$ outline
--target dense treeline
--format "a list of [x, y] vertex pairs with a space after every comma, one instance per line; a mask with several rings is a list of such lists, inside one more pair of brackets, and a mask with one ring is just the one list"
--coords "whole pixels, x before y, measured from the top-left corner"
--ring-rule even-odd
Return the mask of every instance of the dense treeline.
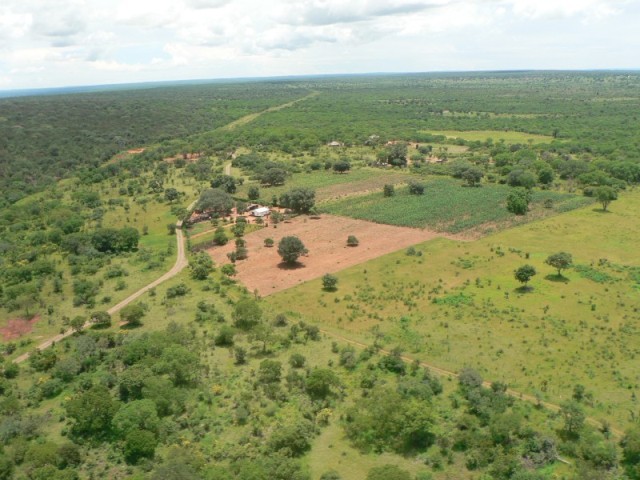
[[295, 87], [266, 82], [258, 84], [216, 84], [49, 96], [0, 99], [0, 205], [13, 202], [81, 168], [98, 166], [121, 151], [217, 128], [239, 117], [290, 101], [299, 95]]

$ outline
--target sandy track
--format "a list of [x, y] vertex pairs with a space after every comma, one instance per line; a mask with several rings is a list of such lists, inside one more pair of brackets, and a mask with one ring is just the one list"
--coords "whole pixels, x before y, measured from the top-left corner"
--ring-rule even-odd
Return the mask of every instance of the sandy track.
[[[328, 273], [333, 273], [391, 252], [444, 235], [433, 231], [385, 225], [343, 217], [323, 214], [319, 219], [301, 215], [285, 223], [279, 223], [275, 229], [273, 225], [245, 236], [250, 258], [236, 262], [237, 272], [236, 278], [251, 291], [257, 290], [262, 296], [280, 291]], [[295, 235], [301, 239], [309, 251], [308, 256], [301, 257], [299, 268], [284, 268], [277, 252], [277, 244], [281, 237]], [[210, 248], [208, 252], [217, 264], [230, 263], [226, 255], [236, 247], [231, 240], [226, 246]], [[349, 235], [355, 235], [361, 244], [356, 247], [346, 247], [346, 240]], [[263, 246], [265, 238], [272, 238], [275, 242], [276, 246], [269, 248]]]

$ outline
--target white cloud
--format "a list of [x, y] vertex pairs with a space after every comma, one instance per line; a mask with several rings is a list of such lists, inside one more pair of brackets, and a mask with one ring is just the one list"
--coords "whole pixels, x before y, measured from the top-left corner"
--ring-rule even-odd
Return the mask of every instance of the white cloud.
[[32, 15], [28, 13], [17, 13], [6, 7], [0, 8], [0, 40], [3, 38], [16, 39], [24, 36], [29, 30], [33, 21]]
[[640, 5], [634, 0], [349, 0], [125, 0], [4, 0], [0, 9], [0, 75], [17, 87], [191, 78], [262, 75], [380, 71], [409, 71], [476, 68], [499, 69], [521, 68], [640, 67], [636, 53], [640, 45], [636, 24], [640, 24]]
[[[593, 19], [601, 18], [612, 15], [619, 12], [619, 9], [614, 6], [616, 2], [604, 0], [511, 0], [506, 3], [510, 3], [516, 15], [521, 15], [532, 19], [572, 17], [577, 16]], [[616, 3], [620, 4], [627, 3], [623, 0]]]

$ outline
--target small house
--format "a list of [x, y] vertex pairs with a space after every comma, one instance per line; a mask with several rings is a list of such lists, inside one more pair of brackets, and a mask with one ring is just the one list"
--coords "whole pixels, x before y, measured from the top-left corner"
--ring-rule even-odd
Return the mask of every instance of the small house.
[[270, 209], [267, 207], [258, 207], [260, 208], [256, 208], [251, 211], [251, 215], [255, 217], [264, 217], [270, 214]]

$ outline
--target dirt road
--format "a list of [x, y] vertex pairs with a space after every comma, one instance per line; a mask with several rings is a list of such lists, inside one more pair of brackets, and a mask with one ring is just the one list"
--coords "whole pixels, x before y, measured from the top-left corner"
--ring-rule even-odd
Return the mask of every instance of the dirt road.
[[[156, 280], [145, 286], [106, 311], [111, 315], [113, 315], [148, 291], [181, 272], [188, 264], [188, 260], [185, 253], [184, 238], [182, 231], [179, 227], [176, 231], [177, 251], [176, 262], [170, 270]], [[43, 342], [36, 347], [39, 350], [46, 349], [68, 337], [74, 333], [73, 329], [70, 329]], [[27, 360], [31, 353], [27, 352], [13, 359], [13, 363], [21, 363]], [[87, 323], [83, 328], [88, 328], [91, 323]], [[178, 222], [178, 226], [181, 226], [181, 222]], [[192, 208], [193, 204], [189, 207]]]

